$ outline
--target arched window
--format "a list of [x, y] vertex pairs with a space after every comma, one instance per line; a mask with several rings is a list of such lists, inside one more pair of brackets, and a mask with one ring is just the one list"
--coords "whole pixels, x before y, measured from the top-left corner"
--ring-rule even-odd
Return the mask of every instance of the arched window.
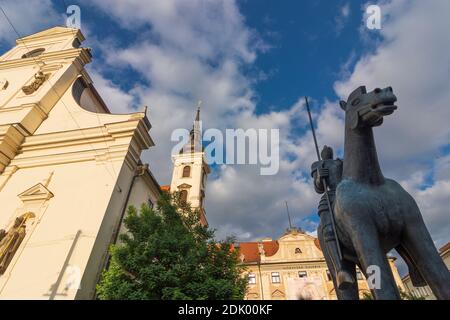
[[300, 248], [296, 248], [295, 250], [295, 254], [299, 254], [302, 253], [301, 249]]
[[22, 58], [28, 58], [35, 57], [43, 53], [46, 50], [43, 48], [39, 48], [28, 52], [23, 55], [22, 54]]
[[190, 177], [191, 169], [191, 167], [190, 166], [186, 166], [183, 168], [183, 172], [182, 177]]
[[187, 190], [182, 190], [180, 193], [180, 198], [183, 203], [186, 203], [187, 202], [188, 192]]

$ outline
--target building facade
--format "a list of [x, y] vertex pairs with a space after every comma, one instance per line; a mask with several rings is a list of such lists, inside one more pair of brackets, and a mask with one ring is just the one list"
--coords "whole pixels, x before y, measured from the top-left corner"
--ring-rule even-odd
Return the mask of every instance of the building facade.
[[[297, 229], [293, 228], [288, 230], [279, 240], [263, 239], [258, 242], [244, 242], [239, 245], [241, 263], [246, 267], [245, 274], [248, 279], [248, 288], [245, 299], [250, 300], [333, 300], [337, 299], [332, 280], [317, 238], [311, 236]], [[358, 287], [361, 297], [370, 292], [368, 285], [362, 273], [358, 269], [357, 274]], [[403, 290], [403, 285], [394, 262], [395, 258], [389, 258], [394, 277], [399, 287]]]
[[[427, 300], [437, 300], [433, 293], [431, 289], [428, 285], [423, 287], [416, 287], [413, 285], [409, 274], [402, 278], [402, 279], [406, 292], [412, 295], [417, 298], [424, 298]], [[450, 272], [450, 242], [445, 245], [439, 249], [439, 253]]]
[[0, 215], [0, 299], [92, 299], [95, 294], [95, 286], [107, 259], [107, 248], [116, 240], [127, 206], [132, 204], [138, 207], [143, 203], [156, 203], [160, 193], [160, 188], [147, 166], [142, 164], [140, 157], [142, 151], [154, 145], [149, 133], [151, 126], [145, 112], [129, 114], [111, 114], [96, 90], [84, 66], [92, 60], [90, 49], [81, 47], [84, 37], [78, 29], [56, 27], [16, 40], [16, 46], [0, 57], [0, 203], [2, 207]]

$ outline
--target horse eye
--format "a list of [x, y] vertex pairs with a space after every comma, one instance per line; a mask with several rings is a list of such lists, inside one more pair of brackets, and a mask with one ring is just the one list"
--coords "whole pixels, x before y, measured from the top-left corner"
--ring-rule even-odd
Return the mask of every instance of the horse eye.
[[352, 101], [352, 105], [354, 106], [360, 103], [360, 99], [358, 98]]

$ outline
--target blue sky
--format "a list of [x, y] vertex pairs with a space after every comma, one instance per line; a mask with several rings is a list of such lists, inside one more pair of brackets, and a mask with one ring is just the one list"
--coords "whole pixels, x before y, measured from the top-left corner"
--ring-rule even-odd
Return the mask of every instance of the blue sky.
[[[240, 6], [249, 26], [258, 30], [272, 48], [257, 58], [256, 68], [268, 75], [268, 79], [259, 83], [256, 87], [259, 96], [258, 107], [264, 110], [273, 106], [289, 106], [295, 103], [300, 91], [318, 99], [326, 97], [333, 99], [337, 98], [333, 89], [333, 84], [339, 76], [341, 66], [347, 62], [354, 55], [358, 55], [366, 49], [361, 45], [358, 29], [362, 22], [362, 9], [363, 3], [359, 1], [346, 2], [342, 1], [284, 1], [280, 2], [268, 1], [242, 1]], [[341, 9], [347, 5], [350, 11], [348, 17], [342, 17]], [[342, 30], [336, 31], [337, 24], [342, 24]]]
[[[142, 155], [162, 185], [169, 183], [172, 170], [170, 134], [175, 128], [190, 128], [197, 100], [204, 100], [202, 115], [205, 128], [280, 128], [280, 172], [274, 176], [260, 176], [258, 166], [217, 166], [209, 179], [206, 202], [208, 220], [221, 236], [233, 234], [241, 240], [252, 240], [268, 236], [279, 237], [288, 225], [283, 201], [288, 201], [294, 222], [313, 234], [317, 223], [315, 209], [319, 197], [314, 193], [309, 176], [309, 167], [314, 158], [314, 150], [302, 100], [305, 95], [311, 97], [319, 143], [330, 145], [341, 151], [343, 146], [343, 115], [337, 103], [359, 85], [366, 85], [370, 89], [392, 85], [399, 99], [399, 110], [375, 131], [379, 155], [384, 174], [397, 180], [415, 197], [437, 246], [449, 241], [450, 228], [447, 209], [450, 205], [450, 128], [447, 123], [450, 118], [450, 23], [448, 17], [450, 2], [443, 0], [428, 2], [419, 0], [373, 1], [381, 6], [383, 23], [381, 31], [364, 28], [364, 10], [369, 1], [340, 1], [198, 0], [183, 1], [131, 0], [82, 0], [69, 3], [80, 5], [82, 16], [82, 30], [88, 40], [82, 45], [93, 47], [94, 61], [88, 68], [96, 87], [114, 113], [131, 112], [149, 106], [149, 118], [153, 126], [150, 133], [156, 142], [156, 146]], [[64, 0], [23, 0], [3, 0], [2, 4], [18, 30], [24, 35], [64, 23]], [[0, 15], [0, 51], [4, 51], [13, 45], [16, 36]]]

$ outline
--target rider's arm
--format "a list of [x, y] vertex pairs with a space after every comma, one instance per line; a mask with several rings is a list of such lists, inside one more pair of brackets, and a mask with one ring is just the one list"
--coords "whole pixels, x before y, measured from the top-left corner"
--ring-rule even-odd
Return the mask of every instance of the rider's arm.
[[325, 192], [325, 190], [319, 174], [319, 169], [321, 168], [322, 162], [323, 161], [314, 162], [311, 168], [311, 175], [313, 179], [315, 190], [317, 193], [321, 194]]

